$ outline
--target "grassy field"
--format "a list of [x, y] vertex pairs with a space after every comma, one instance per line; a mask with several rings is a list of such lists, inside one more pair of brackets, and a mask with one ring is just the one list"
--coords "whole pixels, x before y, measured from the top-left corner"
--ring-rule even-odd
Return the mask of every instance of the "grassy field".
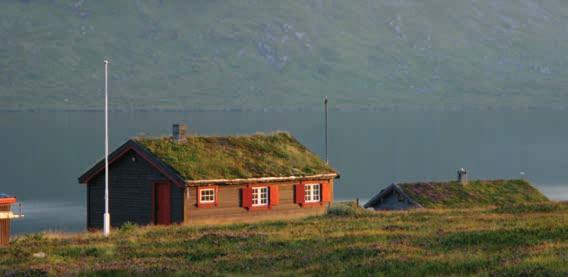
[[494, 1], [490, 0], [464, 1], [443, 0], [426, 2], [418, 0], [338, 1], [252, 0], [246, 1], [113, 1], [55, 0], [51, 1], [5, 0], [0, 3], [0, 109], [98, 109], [102, 108], [103, 58], [111, 58], [110, 79], [111, 107], [115, 109], [321, 109], [323, 96], [330, 96], [330, 106], [343, 109], [494, 109], [565, 108], [568, 97], [567, 59], [563, 49], [568, 49], [568, 6], [565, 1]]
[[[192, 274], [201, 275], [248, 274], [266, 275], [385, 275], [389, 276], [426, 275], [453, 275], [566, 276], [568, 272], [568, 206], [554, 203], [476, 209], [420, 210], [404, 212], [371, 212], [354, 208], [348, 204], [335, 205], [326, 215], [294, 221], [281, 221], [256, 224], [203, 227], [139, 227], [128, 225], [114, 232], [108, 240], [99, 233], [69, 234], [36, 234], [17, 237], [9, 248], [0, 249], [0, 274], [30, 274], [141, 275], [179, 275]], [[47, 255], [43, 258], [34, 258], [33, 254], [41, 251]]]

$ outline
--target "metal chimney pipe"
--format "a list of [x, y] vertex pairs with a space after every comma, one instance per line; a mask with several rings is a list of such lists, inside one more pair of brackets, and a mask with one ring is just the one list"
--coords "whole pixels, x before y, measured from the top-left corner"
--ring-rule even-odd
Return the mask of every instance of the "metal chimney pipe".
[[467, 172], [464, 168], [460, 168], [457, 172], [458, 176], [458, 182], [460, 182], [462, 184], [466, 184], [468, 183]]
[[324, 108], [325, 126], [325, 157], [326, 165], [329, 161], [328, 160], [328, 111], [327, 113], [328, 100], [327, 96], [325, 96], [324, 101]]
[[183, 124], [173, 124], [172, 129], [172, 136], [175, 141], [179, 142], [183, 141], [186, 137], [187, 126]]

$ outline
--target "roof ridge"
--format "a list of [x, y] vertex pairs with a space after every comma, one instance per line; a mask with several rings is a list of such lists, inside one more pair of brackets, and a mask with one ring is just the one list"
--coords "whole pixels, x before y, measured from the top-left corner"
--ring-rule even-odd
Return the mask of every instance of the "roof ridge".
[[[232, 138], [247, 137], [262, 136], [267, 137], [281, 135], [283, 134], [295, 138], [290, 132], [279, 130], [274, 131], [266, 132], [259, 132], [244, 134], [221, 135], [215, 134], [186, 134], [185, 137], [211, 138]], [[173, 137], [170, 135], [159, 135], [155, 136], [149, 135], [146, 136], [144, 135], [131, 136], [130, 139], [134, 140], [147, 139], [169, 139]]]

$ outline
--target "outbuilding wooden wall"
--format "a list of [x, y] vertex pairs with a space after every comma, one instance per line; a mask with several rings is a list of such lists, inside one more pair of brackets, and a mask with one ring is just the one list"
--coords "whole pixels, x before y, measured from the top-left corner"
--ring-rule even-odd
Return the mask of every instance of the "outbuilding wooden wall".
[[[165, 176], [158, 171], [145, 160], [133, 151], [130, 151], [112, 164], [109, 174], [110, 177], [109, 182], [109, 206], [111, 217], [111, 226], [117, 227], [127, 222], [143, 225], [152, 224], [153, 194], [154, 186], [155, 182], [167, 180]], [[87, 186], [87, 211], [88, 215], [87, 222], [88, 228], [99, 229], [103, 227], [104, 199], [104, 190], [105, 184], [104, 171], [94, 178]], [[183, 189], [171, 183], [171, 217], [172, 223], [181, 223], [183, 220]]]
[[373, 209], [378, 210], [402, 210], [416, 208], [417, 206], [407, 199], [406, 196], [400, 194], [394, 190], [393, 190], [382, 199], [372, 206]]
[[[256, 210], [254, 209], [248, 210], [242, 207], [242, 199], [241, 190], [247, 186], [246, 184], [240, 185], [218, 185], [218, 203], [217, 207], [197, 208], [197, 187], [186, 187], [184, 222], [186, 224], [213, 224], [243, 222], [255, 222], [265, 220], [274, 220], [295, 218], [313, 215], [319, 215], [325, 213], [327, 207], [332, 204], [333, 198], [333, 180], [319, 180], [317, 181], [310, 181], [305, 183], [316, 183], [329, 182], [330, 202], [324, 203], [301, 205], [295, 203], [294, 198], [294, 185], [298, 183], [291, 182], [275, 183], [270, 183], [270, 185], [278, 185], [279, 202], [277, 205], [267, 209]], [[265, 186], [268, 184], [256, 184], [259, 186]]]
[[[10, 219], [0, 219], [0, 247], [5, 246], [9, 243], [10, 235]], [[0, 205], [0, 212], [8, 211], [12, 210], [10, 205]]]

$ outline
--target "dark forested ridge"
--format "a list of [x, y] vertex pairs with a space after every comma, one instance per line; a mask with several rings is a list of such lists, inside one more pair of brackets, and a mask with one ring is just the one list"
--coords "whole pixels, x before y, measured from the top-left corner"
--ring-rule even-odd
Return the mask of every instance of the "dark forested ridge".
[[0, 5], [0, 109], [97, 109], [102, 105], [103, 59], [108, 56], [112, 61], [111, 70], [112, 107], [116, 109], [247, 109], [311, 109], [319, 107], [323, 96], [329, 96], [333, 107], [343, 109], [521, 109], [533, 108], [563, 109], [568, 101], [567, 55], [563, 51], [568, 48], [568, 2], [559, 0], [457, 1], [444, 0], [434, 1], [407, 0], [347, 1], [323, 0], [169, 1], [147, 0], [111, 1], [59, 0], [43, 1], [5, 0]]

